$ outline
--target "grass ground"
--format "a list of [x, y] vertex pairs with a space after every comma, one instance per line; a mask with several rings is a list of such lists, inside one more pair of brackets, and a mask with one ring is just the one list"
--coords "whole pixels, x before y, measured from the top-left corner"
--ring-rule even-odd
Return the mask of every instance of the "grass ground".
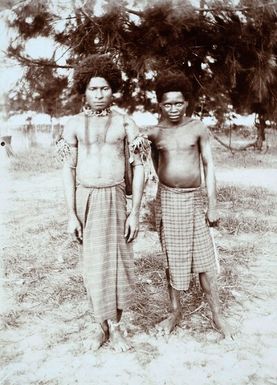
[[[264, 143], [262, 151], [255, 151], [251, 148], [249, 148], [244, 151], [238, 151], [232, 152], [222, 146], [217, 142], [214, 142], [214, 147], [215, 149], [214, 154], [215, 162], [219, 165], [225, 168], [231, 168], [235, 167], [244, 168], [276, 168], [277, 166], [276, 150], [277, 146], [277, 130], [267, 130], [266, 136], [266, 140]], [[217, 135], [226, 145], [230, 144], [235, 146], [246, 144], [252, 141], [255, 137], [256, 133], [251, 131], [250, 132], [249, 136], [239, 135], [233, 134], [230, 143], [230, 138], [228, 132], [224, 133], [217, 133]]]
[[[66, 233], [66, 216], [59, 167], [55, 161], [53, 149], [36, 148], [31, 154], [20, 154], [11, 165], [11, 179], [8, 213], [2, 221], [8, 230], [8, 239], [3, 253], [4, 265], [5, 288], [10, 295], [10, 304], [2, 315], [0, 340], [3, 347], [0, 359], [2, 370], [0, 383], [4, 385], [69, 385], [73, 384], [92, 385], [132, 384], [137, 385], [174, 385], [196, 383], [213, 385], [252, 384], [259, 385], [274, 384], [274, 374], [271, 361], [274, 350], [274, 315], [271, 308], [272, 291], [270, 266], [262, 275], [260, 268], [263, 263], [272, 263], [274, 243], [277, 237], [275, 196], [273, 192], [262, 187], [242, 187], [234, 184], [220, 185], [218, 197], [222, 221], [215, 235], [220, 257], [221, 271], [218, 281], [220, 297], [224, 313], [238, 334], [235, 343], [231, 346], [221, 341], [211, 325], [209, 310], [200, 290], [196, 277], [192, 279], [190, 290], [182, 295], [183, 317], [181, 324], [167, 340], [155, 337], [152, 327], [168, 313], [168, 297], [162, 260], [157, 236], [153, 230], [153, 186], [147, 186], [141, 219], [141, 233], [135, 245], [136, 283], [134, 304], [123, 318], [134, 347], [133, 351], [119, 355], [112, 353], [106, 345], [96, 355], [89, 351], [89, 341], [94, 329], [92, 312], [88, 304], [78, 264], [79, 247], [69, 240]], [[257, 158], [248, 152], [244, 159], [228, 155], [228, 167], [257, 167]], [[225, 164], [226, 151], [215, 145], [215, 160], [218, 165]], [[272, 164], [273, 152], [269, 151], [260, 157], [262, 168]], [[267, 323], [268, 332], [259, 326], [260, 322]], [[257, 305], [260, 297], [266, 300]], [[267, 294], [262, 291], [262, 287], [267, 287]], [[260, 306], [261, 314], [257, 312], [256, 306]]]

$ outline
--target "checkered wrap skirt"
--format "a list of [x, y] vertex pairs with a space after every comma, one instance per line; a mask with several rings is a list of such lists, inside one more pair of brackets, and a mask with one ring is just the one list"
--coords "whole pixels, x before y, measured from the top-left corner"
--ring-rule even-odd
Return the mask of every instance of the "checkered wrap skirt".
[[206, 223], [203, 201], [200, 188], [196, 189], [174, 188], [165, 186], [160, 183], [158, 187], [155, 209], [156, 213], [156, 225], [164, 254], [166, 258], [166, 264], [169, 270], [170, 282], [171, 286], [178, 290], [187, 290], [190, 282], [191, 273], [196, 273], [212, 271], [216, 271], [216, 258], [213, 241], [211, 237], [210, 231]]
[[134, 268], [133, 253], [131, 245], [127, 243], [124, 237], [124, 229], [126, 218], [126, 206], [125, 183], [123, 182], [113, 186], [101, 188], [78, 186], [76, 192], [76, 197], [77, 215], [83, 226], [83, 246], [81, 263], [83, 272], [85, 286], [87, 290], [88, 296], [92, 304], [96, 322], [103, 322], [104, 320], [116, 318], [117, 309], [125, 310], [132, 302], [132, 293], [134, 278]]

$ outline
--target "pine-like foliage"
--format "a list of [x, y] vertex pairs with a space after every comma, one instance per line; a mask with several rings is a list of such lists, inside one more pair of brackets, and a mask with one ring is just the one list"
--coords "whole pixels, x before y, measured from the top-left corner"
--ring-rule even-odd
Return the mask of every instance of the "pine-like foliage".
[[[277, 66], [276, 62], [277, 42], [277, 5], [269, 0], [243, 0], [235, 7], [231, 1], [201, 1], [201, 9], [194, 8], [188, 0], [138, 1], [136, 9], [128, 9], [128, 1], [106, 1], [103, 6], [104, 12], [100, 17], [94, 14], [94, 1], [76, 1], [67, 16], [61, 15], [49, 0], [36, 2], [26, 1], [14, 8], [11, 26], [18, 31], [18, 38], [11, 44], [8, 54], [28, 68], [25, 77], [25, 83], [45, 100], [52, 94], [62, 102], [56, 106], [66, 106], [67, 110], [74, 110], [77, 101], [72, 96], [65, 102], [60, 96], [65, 94], [66, 80], [58, 76], [57, 69], [60, 65], [54, 53], [51, 60], [36, 60], [26, 57], [24, 47], [29, 38], [40, 36], [49, 36], [59, 45], [66, 49], [68, 70], [79, 63], [80, 59], [95, 53], [109, 53], [122, 69], [124, 81], [120, 104], [133, 111], [139, 105], [150, 111], [155, 108], [151, 94], [156, 74], [161, 71], [181, 70], [190, 78], [194, 90], [189, 112], [198, 111], [220, 115], [232, 105], [236, 111], [248, 113], [255, 112], [273, 120], [276, 115]], [[34, 76], [40, 79], [39, 91], [33, 82]], [[51, 92], [43, 93], [43, 81], [45, 88], [54, 87]], [[63, 23], [63, 28], [56, 29], [58, 22]]]

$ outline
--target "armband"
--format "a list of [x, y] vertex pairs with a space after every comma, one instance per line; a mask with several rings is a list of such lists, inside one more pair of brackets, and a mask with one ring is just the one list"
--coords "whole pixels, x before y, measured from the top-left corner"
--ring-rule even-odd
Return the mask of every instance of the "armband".
[[78, 153], [77, 147], [68, 143], [64, 138], [61, 138], [61, 139], [57, 141], [56, 146], [57, 154], [57, 158], [59, 162], [66, 165], [71, 168], [76, 168], [77, 164], [77, 151]]
[[129, 162], [131, 163], [135, 162], [135, 158], [138, 158], [134, 155], [139, 155], [140, 161], [143, 165], [148, 162], [151, 157], [151, 149], [150, 145], [151, 143], [148, 139], [146, 135], [138, 135], [132, 142], [129, 146], [130, 155]]

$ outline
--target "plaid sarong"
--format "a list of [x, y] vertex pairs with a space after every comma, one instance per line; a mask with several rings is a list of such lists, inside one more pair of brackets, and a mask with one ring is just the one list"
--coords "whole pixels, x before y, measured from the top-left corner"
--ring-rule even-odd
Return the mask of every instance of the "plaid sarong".
[[102, 188], [78, 186], [76, 192], [76, 197], [77, 215], [83, 226], [83, 241], [82, 266], [85, 286], [93, 307], [94, 315], [96, 322], [102, 322], [108, 319], [116, 319], [117, 309], [125, 310], [132, 302], [132, 291], [134, 279], [134, 268], [133, 253], [131, 245], [127, 243], [124, 237], [124, 227], [126, 219], [126, 207], [125, 184], [123, 181], [116, 185]]
[[172, 287], [178, 290], [187, 290], [190, 282], [191, 273], [198, 272], [216, 271], [216, 263], [214, 247], [209, 229], [206, 223], [203, 201], [200, 188], [196, 189], [174, 188], [168, 187], [159, 183], [157, 194], [155, 207], [156, 215], [156, 225], [163, 251], [165, 255], [170, 277], [170, 283]]

